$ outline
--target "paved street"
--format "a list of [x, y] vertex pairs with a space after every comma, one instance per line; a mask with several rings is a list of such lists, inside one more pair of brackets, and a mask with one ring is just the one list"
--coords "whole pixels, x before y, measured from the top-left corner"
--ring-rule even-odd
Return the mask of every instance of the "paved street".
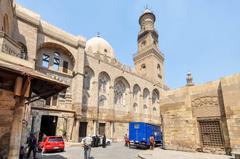
[[[92, 148], [92, 152], [91, 153], [92, 159], [145, 159], [232, 159], [234, 158], [230, 156], [220, 155], [216, 155], [204, 153], [194, 153], [178, 151], [165, 150], [159, 149], [161, 148], [156, 148], [152, 151], [153, 150], [141, 150], [132, 148], [132, 149], [122, 146], [125, 144], [121, 143], [113, 143], [112, 145], [105, 148], [100, 147], [96, 148]], [[83, 149], [82, 147], [78, 145], [79, 146], [74, 146], [66, 147], [66, 148], [65, 152], [45, 153], [42, 157], [39, 153], [37, 158], [42, 159], [83, 159]]]
[[[96, 148], [92, 148], [92, 152], [91, 153], [92, 159], [124, 159], [136, 159], [139, 152], [145, 151], [147, 150], [131, 149], [127, 148], [129, 147], [123, 147], [124, 143], [113, 143], [112, 145], [108, 146], [105, 148], [100, 147]], [[83, 159], [83, 148], [79, 146], [73, 146], [69, 147], [66, 147], [66, 148], [65, 152], [47, 153], [40, 157], [40, 156], [37, 158], [50, 159]]]
[[164, 150], [159, 148], [155, 148], [152, 152], [152, 150], [147, 150], [143, 152], [140, 152], [138, 156], [139, 156], [140, 159], [233, 159], [235, 158], [230, 156], [224, 155], [218, 155], [206, 153], [192, 152], [175, 151], [169, 150]]

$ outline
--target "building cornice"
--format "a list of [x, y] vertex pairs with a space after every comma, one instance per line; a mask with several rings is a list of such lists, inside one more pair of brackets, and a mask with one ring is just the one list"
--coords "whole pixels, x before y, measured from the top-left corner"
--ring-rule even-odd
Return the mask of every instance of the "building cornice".
[[40, 15], [18, 4], [16, 4], [16, 8], [15, 9], [17, 18], [38, 28], [39, 32], [40, 32], [49, 36], [54, 39], [62, 42], [75, 48], [82, 47], [80, 48], [85, 48], [86, 42], [86, 38], [85, 38], [82, 36], [75, 36], [67, 32], [66, 32], [59, 28], [41, 19]]
[[[85, 54], [91, 58], [95, 59], [96, 60], [100, 60], [100, 62], [102, 62], [115, 68], [121, 71], [128, 73], [141, 79], [153, 84], [153, 85], [157, 83], [154, 81], [152, 81], [148, 79], [143, 76], [141, 76], [133, 71], [126, 70], [125, 71], [123, 67], [124, 65], [119, 62], [118, 61], [114, 63], [112, 62], [107, 61], [103, 58], [105, 57], [97, 56], [99, 55], [94, 56], [90, 54]], [[168, 89], [168, 86], [164, 84], [161, 83], [160, 85], [157, 85], [158, 87], [163, 89], [166, 90]]]

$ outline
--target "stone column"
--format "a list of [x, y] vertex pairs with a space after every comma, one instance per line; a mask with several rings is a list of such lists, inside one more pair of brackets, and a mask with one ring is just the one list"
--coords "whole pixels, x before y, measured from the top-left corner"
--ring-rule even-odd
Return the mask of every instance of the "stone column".
[[75, 137], [74, 141], [76, 142], [79, 142], [79, 133], [80, 123], [80, 119], [76, 119], [75, 134], [76, 132]]
[[9, 150], [8, 159], [15, 159], [19, 158], [19, 152], [21, 140], [22, 128], [22, 123], [24, 112], [25, 100], [22, 98], [16, 97], [17, 103], [16, 101], [15, 109], [13, 117], [14, 117], [13, 120], [11, 128], [11, 135], [10, 139]]
[[113, 138], [113, 122], [110, 122], [110, 138]]

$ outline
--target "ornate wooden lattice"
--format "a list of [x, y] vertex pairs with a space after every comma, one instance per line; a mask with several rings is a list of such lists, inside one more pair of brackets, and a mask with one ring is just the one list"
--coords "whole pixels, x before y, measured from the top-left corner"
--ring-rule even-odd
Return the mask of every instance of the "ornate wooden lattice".
[[220, 125], [219, 121], [199, 121], [200, 134], [202, 141], [203, 146], [207, 146], [222, 147], [224, 146], [223, 141]]

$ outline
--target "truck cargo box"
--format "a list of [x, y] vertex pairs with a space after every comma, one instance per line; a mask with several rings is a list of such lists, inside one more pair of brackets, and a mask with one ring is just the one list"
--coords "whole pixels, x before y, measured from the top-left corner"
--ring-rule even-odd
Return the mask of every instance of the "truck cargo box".
[[130, 146], [140, 147], [144, 148], [148, 148], [150, 146], [150, 142], [149, 139], [151, 135], [153, 135], [155, 140], [155, 145], [161, 145], [162, 143], [162, 133], [160, 127], [160, 126], [155, 125], [147, 123], [141, 122], [130, 122], [129, 125], [129, 138]]

